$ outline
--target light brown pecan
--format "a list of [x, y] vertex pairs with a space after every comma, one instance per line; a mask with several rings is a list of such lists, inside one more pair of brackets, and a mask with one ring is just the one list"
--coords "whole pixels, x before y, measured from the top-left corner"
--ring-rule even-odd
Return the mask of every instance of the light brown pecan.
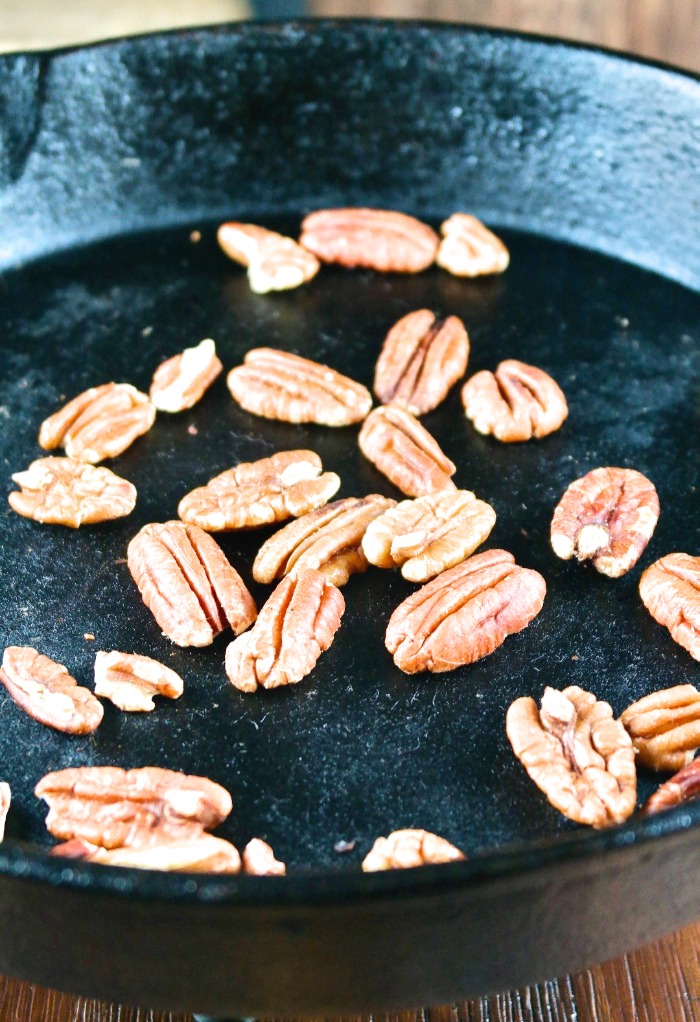
[[575, 556], [580, 561], [590, 558], [596, 570], [613, 578], [623, 575], [633, 567], [643, 552], [655, 528], [660, 512], [658, 496], [654, 486], [645, 476], [635, 470], [618, 468], [598, 468], [572, 483], [566, 490], [554, 512], [550, 530], [551, 545], [558, 558], [569, 559]]
[[127, 551], [127, 563], [144, 601], [166, 636], [179, 646], [207, 646], [229, 625], [237, 635], [250, 626], [256, 616], [255, 604], [244, 583], [213, 538], [197, 526], [176, 521], [146, 525], [130, 542]]
[[457, 489], [451, 478], [457, 467], [443, 452], [436, 441], [417, 419], [404, 409], [393, 405], [375, 409], [369, 414], [360, 431], [358, 441], [362, 453], [398, 488], [408, 496], [415, 497], [445, 489]]
[[243, 365], [233, 368], [227, 376], [227, 384], [233, 399], [247, 411], [266, 418], [295, 423], [311, 422], [334, 427], [349, 425], [363, 420], [372, 407], [372, 396], [364, 386], [326, 366], [290, 353], [268, 348], [256, 348], [246, 353]]
[[22, 490], [9, 493], [8, 501], [13, 510], [40, 523], [64, 525], [73, 528], [127, 516], [134, 508], [137, 494], [132, 484], [104, 467], [95, 467], [85, 462], [66, 457], [48, 457], [34, 460], [27, 470], [13, 474], [12, 479]]
[[411, 216], [399, 212], [357, 207], [319, 210], [308, 215], [302, 223], [300, 243], [323, 262], [340, 264], [348, 268], [363, 267], [380, 271], [414, 273], [425, 269], [432, 264], [439, 242], [438, 236], [429, 226]]
[[290, 238], [256, 225], [228, 221], [220, 226], [217, 233], [218, 242], [223, 251], [232, 259], [248, 268], [248, 279], [251, 290], [259, 294], [295, 288], [312, 279], [318, 271], [320, 263], [312, 253]]
[[243, 865], [243, 870], [246, 874], [257, 875], [284, 875], [286, 871], [286, 865], [275, 858], [272, 848], [265, 842], [255, 837], [244, 848], [242, 857]]
[[406, 829], [390, 833], [387, 838], [381, 837], [377, 838], [372, 848], [363, 861], [362, 870], [367, 872], [418, 867], [419, 866], [464, 860], [465, 856], [461, 851], [444, 839], [427, 831], [418, 829]]
[[503, 242], [475, 217], [469, 214], [455, 213], [441, 224], [440, 230], [443, 237], [437, 252], [435, 263], [456, 276], [469, 277], [503, 272], [509, 266], [509, 253]]
[[368, 526], [362, 541], [362, 549], [369, 562], [383, 568], [401, 567], [403, 576], [412, 582], [424, 582], [464, 560], [486, 540], [496, 522], [496, 514], [491, 505], [477, 499], [472, 492], [463, 490], [446, 490], [402, 502], [379, 516]]
[[648, 815], [676, 806], [700, 797], [700, 759], [696, 759], [685, 766], [677, 773], [660, 787], [647, 801], [643, 807], [643, 812]]
[[282, 451], [253, 463], [241, 463], [211, 479], [207, 485], [195, 489], [182, 498], [178, 507], [178, 515], [185, 521], [199, 526], [207, 531], [223, 531], [257, 527], [303, 515], [325, 504], [340, 486], [340, 477], [334, 473], [322, 473], [321, 458], [311, 450]]
[[95, 662], [95, 694], [109, 699], [119, 708], [125, 711], [151, 711], [155, 708], [154, 696], [158, 695], [173, 699], [180, 698], [184, 688], [183, 681], [177, 673], [156, 660], [142, 655], [125, 653], [114, 650], [109, 652], [101, 651], [97, 652]]
[[639, 763], [655, 771], [677, 771], [692, 761], [697, 750], [700, 746], [700, 692], [692, 685], [686, 684], [655, 692], [631, 704], [622, 714], [620, 719], [632, 739]]
[[233, 685], [244, 692], [253, 692], [260, 686], [268, 689], [297, 683], [312, 671], [321, 653], [328, 649], [339, 626], [345, 605], [342, 594], [319, 571], [305, 570], [294, 577], [286, 576], [271, 594], [261, 611], [255, 626], [228, 646], [225, 661], [226, 674]]
[[462, 321], [454, 315], [440, 321], [430, 310], [423, 309], [407, 314], [393, 326], [386, 337], [375, 371], [374, 392], [382, 403], [400, 405], [416, 416], [429, 412], [441, 403], [452, 386], [465, 374], [469, 353], [469, 339]]
[[6, 821], [11, 802], [11, 790], [9, 785], [5, 782], [0, 782], [0, 843], [3, 841]]
[[673, 639], [691, 654], [694, 659], [700, 660], [700, 557], [681, 553], [671, 553], [654, 562], [641, 576], [639, 590], [642, 601], [653, 618], [668, 629]]
[[506, 723], [507, 734], [515, 754], [537, 786], [543, 791], [552, 805], [570, 819], [598, 829], [621, 823], [634, 812], [636, 801], [636, 770], [632, 742], [621, 722], [614, 719], [610, 705], [575, 685], [560, 691], [546, 687], [539, 712], [535, 701], [529, 697], [518, 698], [508, 709]]
[[203, 832], [180, 840], [163, 840], [148, 846], [103, 848], [77, 838], [52, 848], [51, 855], [114, 866], [176, 872], [221, 873], [240, 873], [241, 861], [237, 849], [227, 841]]
[[63, 446], [69, 457], [92, 463], [117, 456], [129, 447], [135, 439], [149, 430], [155, 420], [156, 409], [147, 396], [129, 384], [111, 382], [85, 391], [69, 402], [61, 409], [42, 423], [38, 440], [40, 447], [50, 450]]
[[527, 441], [533, 437], [541, 438], [557, 430], [568, 416], [568, 409], [565, 397], [558, 385], [546, 372], [513, 359], [501, 362], [494, 373], [482, 370], [467, 381], [462, 390], [462, 401], [466, 415], [479, 433], [492, 435], [502, 442]]
[[426, 670], [435, 673], [448, 671], [483, 658], [500, 646], [508, 636], [525, 628], [541, 610], [546, 592], [546, 582], [536, 571], [516, 565], [511, 554], [503, 550], [490, 550], [473, 556], [439, 575], [401, 603], [392, 614], [386, 632], [385, 643], [399, 669], [410, 674]]
[[365, 530], [376, 517], [395, 505], [395, 501], [377, 494], [372, 494], [363, 498], [345, 498], [305, 515], [271, 536], [259, 550], [253, 566], [253, 577], [259, 582], [268, 583], [287, 575], [296, 575], [302, 570], [315, 569], [321, 572], [329, 582], [337, 586], [344, 585], [351, 573], [364, 571], [368, 565], [361, 546]]
[[14, 701], [32, 718], [59, 731], [74, 734], [87, 734], [93, 732], [103, 719], [103, 706], [89, 690], [80, 686], [69, 674], [66, 668], [31, 647], [21, 646], [10, 646], [5, 649], [0, 674], [0, 679]]
[[203, 340], [196, 346], [189, 348], [161, 363], [154, 373], [149, 393], [150, 400], [157, 410], [172, 413], [176, 413], [193, 407], [203, 396], [206, 391], [222, 371], [223, 366], [216, 354], [215, 342], [208, 338]]

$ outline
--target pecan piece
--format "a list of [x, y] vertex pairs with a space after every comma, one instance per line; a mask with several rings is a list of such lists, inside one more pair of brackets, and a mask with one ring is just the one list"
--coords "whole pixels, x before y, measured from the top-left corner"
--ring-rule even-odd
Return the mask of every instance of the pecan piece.
[[142, 655], [125, 653], [114, 650], [109, 652], [101, 651], [97, 652], [95, 662], [95, 694], [110, 700], [119, 708], [125, 711], [151, 711], [155, 708], [154, 696], [159, 695], [173, 699], [180, 698], [184, 688], [183, 681], [177, 673], [156, 660]]
[[451, 478], [457, 467], [443, 452], [437, 442], [415, 417], [405, 410], [394, 405], [375, 409], [369, 414], [360, 431], [358, 441], [362, 453], [398, 488], [408, 496], [415, 497], [445, 489], [457, 489]]
[[261, 610], [256, 624], [249, 632], [233, 641], [227, 648], [225, 662], [226, 673], [233, 686], [244, 692], [254, 692], [258, 686], [270, 688], [297, 683], [312, 671], [320, 655], [329, 648], [339, 627], [345, 604], [342, 593], [318, 571], [306, 570], [294, 577], [286, 576], [272, 593]]
[[308, 215], [302, 223], [300, 244], [313, 253], [323, 262], [339, 264], [349, 268], [362, 267], [385, 272], [416, 273], [432, 265], [439, 242], [438, 236], [429, 226], [411, 216], [398, 212], [357, 207], [319, 210]]
[[362, 870], [366, 872], [408, 868], [453, 861], [465, 860], [465, 856], [462, 852], [443, 838], [421, 829], [406, 829], [390, 833], [387, 838], [381, 837], [377, 838], [371, 850], [362, 862]]
[[93, 732], [99, 725], [103, 717], [103, 706], [89, 690], [80, 686], [63, 665], [57, 663], [31, 647], [10, 646], [5, 649], [0, 674], [0, 681], [4, 684], [13, 700], [32, 718], [59, 731], [74, 734], [87, 734]]
[[509, 266], [509, 252], [503, 242], [475, 217], [469, 214], [455, 213], [442, 223], [440, 229], [442, 237], [435, 260], [437, 264], [454, 275], [464, 277], [472, 277], [503, 272]]
[[250, 626], [256, 616], [255, 604], [244, 583], [213, 538], [197, 526], [176, 521], [146, 525], [130, 542], [127, 551], [128, 567], [146, 605], [167, 637], [179, 646], [207, 646], [229, 625], [237, 635]]
[[671, 553], [654, 562], [642, 575], [639, 585], [640, 596], [646, 608], [656, 621], [667, 628], [675, 641], [689, 652], [694, 659], [700, 660], [700, 557], [681, 553]]
[[620, 719], [632, 739], [639, 762], [647, 768], [658, 771], [677, 771], [692, 761], [697, 750], [700, 746], [700, 692], [692, 685], [686, 684], [655, 692], [631, 704], [622, 714]]
[[569, 559], [575, 555], [578, 560], [591, 559], [596, 570], [612, 578], [620, 577], [632, 568], [643, 552], [655, 528], [660, 512], [658, 496], [654, 486], [645, 476], [635, 470], [619, 468], [598, 468], [570, 484], [555, 509], [550, 530], [550, 542], [555, 554], [562, 559]]
[[161, 363], [155, 371], [149, 393], [150, 400], [156, 409], [163, 412], [176, 413], [193, 407], [203, 396], [206, 391], [222, 371], [223, 366], [216, 354], [215, 342], [208, 338], [203, 340], [196, 346], [191, 347]]
[[132, 484], [104, 467], [95, 467], [85, 462], [66, 457], [47, 457], [33, 461], [27, 470], [13, 474], [12, 479], [22, 490], [9, 493], [8, 501], [13, 510], [40, 523], [64, 525], [73, 528], [127, 516], [134, 509], [137, 493]]
[[241, 861], [237, 849], [227, 841], [209, 834], [202, 832], [180, 840], [164, 840], [147, 846], [103, 848], [80, 839], [72, 839], [52, 849], [51, 855], [98, 863], [104, 865], [165, 871], [212, 873], [240, 873]]
[[69, 402], [61, 409], [42, 423], [38, 440], [41, 447], [49, 451], [63, 446], [69, 457], [93, 463], [119, 455], [131, 445], [135, 439], [149, 430], [155, 420], [156, 410], [148, 397], [129, 384], [111, 382], [85, 391]]
[[557, 430], [569, 414], [565, 397], [558, 385], [547, 373], [533, 366], [512, 359], [501, 362], [494, 373], [487, 371], [478, 372], [465, 383], [461, 395], [465, 413], [480, 434], [491, 434], [503, 442], [527, 441], [533, 437], [541, 438]]
[[482, 552], [443, 572], [401, 603], [392, 614], [386, 631], [385, 644], [400, 669], [409, 674], [425, 671], [436, 673], [452, 670], [487, 656], [503, 643], [508, 636], [525, 628], [542, 609], [547, 584], [538, 572], [518, 566], [509, 552], [497, 549]]
[[570, 819], [599, 829], [623, 822], [636, 808], [636, 770], [632, 742], [621, 722], [614, 719], [610, 705], [575, 685], [560, 691], [546, 687], [539, 712], [535, 700], [529, 697], [520, 697], [508, 709], [506, 723], [507, 734], [515, 754], [537, 786], [543, 791], [552, 805]]
[[234, 400], [248, 412], [267, 418], [296, 423], [314, 423], [335, 427], [348, 425], [363, 420], [371, 409], [372, 397], [364, 386], [326, 366], [293, 354], [269, 348], [251, 349], [245, 356], [244, 364], [231, 370], [227, 377], [227, 385]]
[[329, 582], [337, 586], [344, 585], [351, 573], [364, 571], [368, 565], [361, 546], [363, 537], [370, 522], [389, 508], [395, 505], [394, 501], [376, 493], [363, 498], [347, 498], [336, 501], [306, 515], [291, 523], [270, 537], [259, 550], [253, 566], [253, 576], [257, 582], [268, 583], [287, 575], [297, 575], [302, 570], [315, 569], [321, 572]]
[[5, 782], [0, 782], [0, 844], [4, 838], [5, 825], [11, 802], [11, 790], [9, 785]]
[[325, 504], [340, 486], [340, 477], [334, 473], [322, 473], [321, 458], [311, 450], [283, 451], [255, 462], [241, 463], [211, 479], [207, 485], [191, 491], [179, 503], [178, 514], [185, 521], [199, 526], [207, 531], [223, 531], [256, 527], [286, 520], [291, 517], [299, 517]]
[[472, 492], [464, 490], [445, 490], [400, 503], [378, 517], [368, 526], [362, 541], [362, 549], [369, 562], [383, 568], [401, 567], [403, 576], [409, 581], [424, 582], [466, 559], [486, 540], [496, 522], [496, 514], [491, 505], [477, 499]]
[[242, 858], [244, 873], [254, 875], [284, 875], [286, 871], [286, 865], [275, 858], [274, 853], [270, 845], [258, 838], [254, 838], [244, 847]]
[[290, 238], [256, 225], [234, 222], [227, 222], [218, 227], [217, 238], [220, 246], [228, 257], [248, 268], [248, 279], [251, 290], [259, 294], [295, 288], [311, 280], [319, 270], [321, 264], [312, 253]]
[[440, 321], [430, 310], [422, 309], [405, 316], [392, 327], [386, 338], [375, 371], [374, 392], [382, 403], [400, 405], [416, 416], [429, 412], [442, 402], [450, 389], [465, 373], [469, 354], [469, 338], [461, 320], [454, 315]]
[[700, 797], [700, 759], [696, 759], [685, 766], [651, 795], [643, 807], [643, 812], [648, 815], [676, 806]]

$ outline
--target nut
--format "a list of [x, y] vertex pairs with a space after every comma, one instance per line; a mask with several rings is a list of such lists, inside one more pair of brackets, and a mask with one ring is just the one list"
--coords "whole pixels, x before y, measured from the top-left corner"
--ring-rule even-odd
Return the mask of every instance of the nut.
[[313, 253], [323, 262], [339, 264], [349, 268], [362, 267], [385, 272], [399, 272], [414, 273], [425, 269], [433, 263], [439, 240], [432, 228], [411, 216], [398, 212], [357, 207], [320, 210], [308, 215], [302, 223], [300, 244]]
[[129, 482], [104, 467], [95, 467], [82, 461], [66, 457], [48, 457], [34, 460], [27, 470], [13, 474], [12, 479], [22, 490], [9, 493], [8, 502], [17, 513], [41, 523], [64, 525], [73, 528], [126, 516], [133, 510], [136, 500], [136, 488]]
[[193, 407], [203, 396], [206, 391], [222, 371], [223, 366], [216, 354], [215, 343], [212, 339], [204, 339], [197, 346], [186, 348], [183, 352], [164, 361], [155, 371], [149, 393], [150, 400], [157, 410], [172, 413], [176, 413]]
[[386, 632], [385, 643], [399, 669], [410, 674], [427, 670], [435, 673], [448, 671], [490, 655], [510, 635], [524, 629], [539, 612], [545, 598], [546, 582], [538, 572], [515, 565], [512, 554], [502, 550], [490, 550], [473, 556], [439, 575], [401, 603], [392, 614]]
[[99, 725], [103, 717], [103, 707], [89, 690], [80, 686], [69, 674], [66, 668], [31, 647], [10, 646], [5, 649], [0, 674], [0, 681], [4, 684], [13, 700], [32, 718], [59, 731], [74, 734], [87, 734], [93, 732]]
[[227, 376], [227, 384], [233, 398], [246, 411], [266, 418], [295, 423], [315, 423], [335, 427], [348, 425], [363, 420], [372, 407], [372, 397], [365, 387], [326, 366], [290, 353], [267, 348], [256, 348], [246, 353], [243, 365], [233, 368]]
[[109, 699], [119, 708], [125, 711], [152, 711], [155, 707], [153, 696], [158, 695], [173, 699], [179, 698], [182, 694], [184, 686], [181, 678], [177, 673], [156, 660], [146, 656], [115, 651], [108, 652], [100, 651], [96, 653], [95, 666], [95, 694]]
[[206, 486], [196, 488], [181, 499], [177, 513], [185, 521], [199, 526], [207, 531], [221, 531], [257, 527], [303, 515], [327, 502], [340, 487], [340, 478], [334, 473], [322, 473], [321, 458], [310, 450], [283, 451], [253, 463], [242, 463], [211, 479]]
[[643, 552], [655, 528], [660, 512], [658, 496], [652, 483], [643, 475], [635, 470], [618, 468], [598, 468], [572, 483], [566, 490], [554, 512], [550, 532], [551, 545], [556, 555], [563, 559], [569, 559], [575, 555], [578, 560], [590, 559], [597, 571], [614, 578], [623, 575], [633, 567]]
[[700, 759], [696, 759], [684, 767], [676, 774], [661, 786], [647, 801], [643, 807], [643, 812], [648, 815], [676, 806], [700, 797]]
[[5, 782], [0, 782], [0, 844], [3, 840], [6, 820], [9, 810], [11, 802], [11, 790], [9, 785]]
[[361, 451], [392, 483], [408, 496], [415, 497], [445, 489], [454, 490], [456, 486], [450, 477], [456, 472], [456, 465], [444, 455], [436, 441], [414, 416], [400, 407], [386, 406], [372, 411], [365, 421], [359, 434], [358, 440]]
[[242, 857], [243, 865], [243, 870], [246, 874], [257, 875], [284, 875], [287, 871], [284, 863], [277, 860], [270, 845], [258, 838], [254, 838], [245, 846]]
[[390, 833], [388, 837], [378, 837], [371, 850], [362, 862], [362, 870], [368, 872], [415, 867], [466, 859], [464, 854], [444, 839], [427, 831], [418, 829], [406, 829]]
[[237, 635], [250, 626], [256, 616], [255, 604], [245, 585], [214, 539], [197, 526], [176, 521], [146, 525], [130, 542], [127, 551], [127, 564], [145, 604], [151, 611], [164, 634], [179, 646], [207, 646], [229, 625]]
[[474, 216], [461, 213], [455, 213], [441, 224], [440, 230], [443, 237], [437, 252], [435, 263], [454, 275], [464, 277], [472, 277], [503, 272], [509, 266], [509, 253], [502, 241]]
[[79, 839], [73, 839], [53, 848], [52, 855], [112, 866], [168, 871], [210, 873], [240, 873], [241, 861], [237, 849], [227, 841], [203, 832], [198, 835], [181, 840], [166, 840], [144, 847], [119, 847], [112, 849], [101, 848]]
[[632, 742], [621, 722], [614, 719], [610, 705], [575, 685], [561, 691], [545, 688], [539, 713], [534, 699], [527, 697], [518, 698], [508, 709], [506, 723], [507, 734], [515, 754], [537, 786], [543, 791], [552, 805], [570, 819], [599, 829], [623, 822], [636, 808], [636, 772]]
[[399, 405], [418, 417], [436, 407], [444, 400], [450, 388], [465, 374], [469, 353], [469, 339], [462, 321], [454, 315], [440, 321], [430, 310], [422, 309], [409, 314], [397, 322], [387, 334], [375, 371], [374, 392], [382, 403]]
[[700, 660], [700, 558], [683, 553], [671, 553], [658, 560], [645, 570], [640, 580], [639, 590], [642, 601], [653, 618], [668, 629], [673, 639], [691, 654], [694, 659]]
[[697, 750], [700, 746], [700, 692], [692, 685], [686, 684], [655, 692], [631, 704], [622, 714], [620, 719], [632, 739], [639, 763], [655, 771], [678, 771], [692, 761]]
[[395, 505], [394, 501], [375, 493], [363, 498], [344, 498], [310, 513], [289, 524], [269, 538], [260, 549], [253, 565], [253, 576], [257, 582], [268, 583], [287, 575], [298, 575], [301, 570], [312, 569], [320, 571], [331, 584], [342, 586], [352, 573], [364, 571], [368, 564], [361, 547], [362, 540], [369, 523], [387, 509]]
[[312, 279], [319, 270], [320, 265], [316, 257], [292, 239], [256, 225], [233, 222], [221, 224], [217, 233], [219, 245], [228, 257], [248, 267], [248, 279], [251, 290], [259, 294], [295, 288]]
[[148, 397], [129, 384], [111, 382], [85, 391], [69, 402], [61, 409], [42, 423], [38, 440], [41, 447], [49, 451], [63, 446], [69, 457], [92, 463], [117, 456], [127, 449], [137, 437], [147, 432], [155, 420], [156, 410]]
[[541, 438], [557, 430], [569, 414], [565, 397], [558, 385], [548, 374], [533, 366], [512, 359], [501, 362], [494, 373], [482, 370], [467, 381], [462, 390], [462, 401], [466, 415], [479, 433], [493, 435], [499, 440], [505, 442], [527, 441], [533, 437]]
[[496, 513], [490, 505], [477, 499], [472, 492], [464, 490], [444, 490], [434, 494], [428, 494], [415, 500], [406, 500], [380, 515], [368, 526], [362, 541], [362, 548], [368, 562], [383, 568], [401, 567], [403, 576], [409, 581], [424, 582], [464, 560], [486, 540], [496, 522]]
[[297, 683], [312, 671], [321, 653], [328, 649], [339, 626], [345, 605], [342, 595], [319, 571], [306, 570], [294, 577], [286, 576], [272, 593], [263, 607], [253, 630], [231, 642], [227, 649], [225, 661], [226, 673], [233, 686], [244, 692], [254, 692], [259, 685], [267, 689]]

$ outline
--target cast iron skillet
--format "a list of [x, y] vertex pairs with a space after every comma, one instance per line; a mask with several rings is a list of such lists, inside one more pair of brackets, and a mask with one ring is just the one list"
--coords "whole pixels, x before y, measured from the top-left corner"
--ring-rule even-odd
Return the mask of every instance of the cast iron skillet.
[[[139, 487], [138, 508], [128, 520], [78, 532], [40, 527], [5, 511], [1, 553], [3, 643], [33, 643], [89, 684], [95, 648], [132, 649], [164, 658], [187, 678], [186, 696], [147, 715], [127, 717], [108, 706], [102, 727], [89, 739], [70, 739], [29, 721], [0, 691], [0, 763], [15, 797], [0, 855], [0, 971], [71, 990], [134, 1002], [220, 1013], [311, 1014], [431, 1003], [533, 981], [603, 959], [692, 920], [700, 911], [697, 865], [700, 804], [599, 834], [575, 828], [550, 808], [513, 759], [504, 734], [504, 712], [514, 697], [576, 682], [609, 700], [616, 711], [658, 686], [697, 681], [697, 665], [642, 608], [636, 589], [641, 569], [669, 550], [698, 551], [697, 403], [693, 389], [700, 305], [700, 82], [686, 74], [556, 42], [460, 28], [383, 22], [231, 27], [141, 38], [56, 54], [6, 57], [0, 63], [0, 265], [3, 481], [37, 455], [37, 424], [65, 398], [94, 383], [123, 378], [145, 389], [159, 360], [210, 334], [229, 368], [254, 344], [270, 344], [318, 358], [370, 385], [378, 347], [388, 327], [407, 310], [423, 306], [464, 316], [472, 338], [471, 372], [513, 355], [550, 370], [568, 395], [571, 416], [560, 432], [541, 442], [508, 447], [476, 435], [462, 415], [456, 391], [426, 423], [458, 464], [457, 482], [495, 504], [499, 518], [488, 546], [504, 546], [548, 579], [548, 598], [538, 620], [483, 662], [445, 677], [407, 678], [395, 669], [381, 642], [387, 614], [411, 588], [394, 574], [371, 571], [347, 584], [344, 627], [312, 676], [294, 689], [246, 697], [230, 688], [222, 673], [225, 636], [207, 650], [170, 649], [141, 603], [123, 563], [126, 542], [144, 522], [169, 518], [185, 490], [233, 464], [285, 448], [312, 446], [343, 479], [342, 495], [394, 491], [357, 452], [354, 431], [296, 427], [257, 420], [234, 406], [221, 379], [193, 412], [159, 420], [113, 467]], [[102, 869], [50, 859], [34, 784], [45, 771], [76, 763], [160, 764], [210, 776], [233, 791], [236, 809], [221, 832], [240, 846], [253, 835], [265, 836], [291, 869], [287, 878], [194, 877]], [[437, 223], [455, 209], [470, 209], [500, 229], [512, 250], [512, 266], [502, 278], [469, 283], [435, 270], [410, 278], [329, 269], [298, 293], [252, 296], [243, 273], [217, 252], [213, 228], [224, 218], [253, 219], [294, 231], [310, 208], [340, 204], [401, 208]], [[616, 583], [552, 556], [547, 539], [551, 510], [568, 482], [601, 463], [635, 466], [655, 480], [663, 511], [655, 536], [638, 568]], [[467, 863], [365, 877], [358, 866], [374, 837], [401, 825], [433, 829], [466, 850]], [[224, 537], [221, 543], [248, 580], [258, 535]], [[641, 776], [640, 799], [659, 781]], [[350, 854], [333, 850], [338, 841], [356, 842]]]

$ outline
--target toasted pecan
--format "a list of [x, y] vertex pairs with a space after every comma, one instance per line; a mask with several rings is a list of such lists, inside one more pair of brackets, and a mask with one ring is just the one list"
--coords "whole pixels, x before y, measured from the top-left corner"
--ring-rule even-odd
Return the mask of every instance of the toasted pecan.
[[96, 467], [86, 462], [66, 457], [47, 457], [33, 461], [25, 471], [13, 474], [12, 479], [22, 490], [9, 493], [8, 501], [13, 510], [23, 516], [45, 524], [58, 524], [73, 528], [115, 519], [130, 514], [135, 505], [137, 494], [132, 484], [104, 467]]
[[392, 483], [408, 496], [415, 497], [445, 489], [457, 489], [451, 478], [457, 467], [443, 452], [436, 441], [417, 419], [404, 409], [394, 406], [373, 409], [363, 424], [358, 440], [361, 451]]
[[556, 382], [544, 371], [511, 358], [500, 363], [495, 372], [483, 371], [477, 373], [466, 382], [462, 390], [462, 401], [466, 415], [479, 433], [492, 435], [502, 442], [527, 441], [533, 437], [541, 438], [557, 430], [568, 416], [568, 408], [564, 394]]
[[88, 689], [81, 686], [71, 677], [66, 668], [31, 647], [23, 646], [9, 646], [4, 650], [0, 679], [14, 701], [30, 716], [39, 722], [62, 732], [81, 735], [93, 732], [101, 723], [104, 711], [102, 705]]
[[215, 343], [211, 338], [203, 339], [197, 346], [184, 349], [181, 353], [170, 358], [159, 365], [154, 374], [149, 393], [152, 404], [160, 411], [175, 413], [191, 408], [201, 399], [206, 391], [222, 371], [223, 365], [216, 354]]
[[668, 629], [674, 641], [687, 650], [695, 660], [700, 660], [700, 557], [681, 553], [670, 553], [655, 562], [642, 574], [639, 585], [640, 596], [645, 606], [653, 618]]
[[69, 457], [94, 464], [106, 458], [113, 458], [125, 451], [136, 438], [149, 430], [155, 420], [156, 410], [148, 397], [129, 384], [112, 382], [84, 391], [43, 422], [41, 426], [38, 441], [42, 449], [51, 450], [63, 446]]
[[399, 212], [359, 207], [320, 210], [308, 215], [302, 223], [300, 243], [324, 262], [337, 263], [349, 268], [363, 267], [385, 272], [416, 273], [432, 265], [439, 242], [438, 236], [430, 227], [413, 217]]

